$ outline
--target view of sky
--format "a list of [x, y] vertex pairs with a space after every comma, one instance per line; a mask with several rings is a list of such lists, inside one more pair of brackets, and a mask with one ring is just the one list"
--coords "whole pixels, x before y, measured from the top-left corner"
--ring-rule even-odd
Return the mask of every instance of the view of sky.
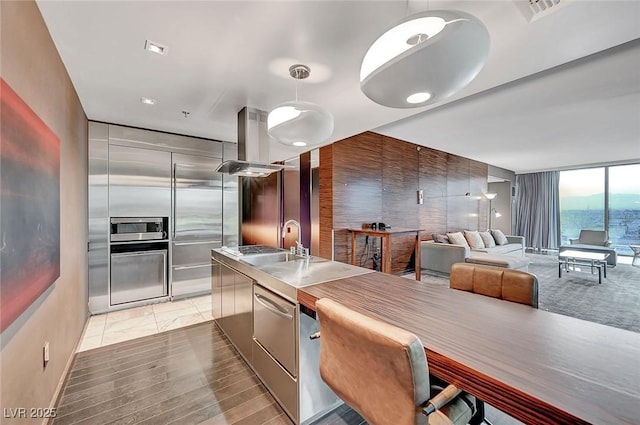
[[[575, 196], [587, 196], [604, 192], [604, 168], [591, 168], [589, 169], [562, 171], [560, 174], [560, 197]], [[640, 194], [640, 164], [627, 165], [611, 167], [609, 169], [610, 193]]]

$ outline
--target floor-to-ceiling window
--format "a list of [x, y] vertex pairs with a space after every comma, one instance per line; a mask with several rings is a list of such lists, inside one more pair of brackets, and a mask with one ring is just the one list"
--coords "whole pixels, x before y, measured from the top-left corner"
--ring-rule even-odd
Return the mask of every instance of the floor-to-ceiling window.
[[609, 238], [619, 254], [624, 255], [633, 255], [629, 245], [640, 245], [640, 164], [609, 167], [608, 186], [608, 222]]
[[581, 229], [601, 230], [608, 230], [610, 241], [620, 255], [633, 255], [629, 245], [640, 245], [640, 177], [640, 164], [625, 165], [564, 171], [560, 173], [559, 193], [560, 197], [561, 232], [561, 244], [569, 244], [569, 238], [574, 238], [578, 236]]
[[579, 170], [561, 171], [559, 186], [561, 232], [561, 245], [569, 244], [569, 238], [577, 238], [581, 229], [603, 230], [605, 225], [604, 191], [605, 187], [605, 168], [592, 168]]

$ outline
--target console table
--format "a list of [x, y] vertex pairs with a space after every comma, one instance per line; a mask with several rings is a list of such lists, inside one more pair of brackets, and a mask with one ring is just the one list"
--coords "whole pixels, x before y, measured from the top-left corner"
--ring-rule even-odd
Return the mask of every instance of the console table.
[[414, 249], [415, 263], [415, 280], [421, 281], [421, 263], [420, 265], [421, 252], [420, 235], [421, 229], [394, 228], [383, 230], [364, 229], [348, 228], [351, 235], [351, 264], [356, 265], [357, 240], [356, 236], [359, 235], [378, 237], [382, 239], [381, 264], [381, 271], [384, 273], [391, 273], [391, 237], [395, 235], [409, 234], [414, 233], [416, 234]]

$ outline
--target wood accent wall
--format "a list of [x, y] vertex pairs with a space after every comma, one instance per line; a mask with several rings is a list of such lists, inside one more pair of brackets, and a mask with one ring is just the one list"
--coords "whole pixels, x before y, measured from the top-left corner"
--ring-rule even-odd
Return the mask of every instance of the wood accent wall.
[[[483, 195], [487, 190], [488, 164], [433, 149], [427, 148], [372, 132], [366, 132], [320, 148], [320, 256], [331, 259], [332, 249], [336, 261], [350, 262], [350, 235], [345, 229], [354, 227], [361, 228], [364, 223], [382, 222], [397, 228], [424, 228], [423, 239], [430, 238], [431, 233], [474, 229], [486, 229], [488, 220], [488, 202]], [[396, 273], [413, 270], [413, 237], [396, 236], [392, 238], [392, 271]], [[365, 240], [358, 240], [358, 257], [355, 264], [360, 264]], [[417, 189], [424, 190], [424, 201], [422, 205], [417, 204]], [[372, 267], [370, 261], [363, 266]]]

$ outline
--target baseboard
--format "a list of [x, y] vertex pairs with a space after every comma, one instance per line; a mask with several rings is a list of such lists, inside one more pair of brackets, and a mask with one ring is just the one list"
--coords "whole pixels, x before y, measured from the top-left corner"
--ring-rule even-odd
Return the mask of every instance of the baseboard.
[[[72, 354], [69, 358], [65, 367], [61, 378], [59, 381], [53, 396], [49, 407], [52, 409], [55, 409], [59, 402], [62, 395], [62, 391], [66, 384], [69, 377], [69, 373], [74, 360], [77, 354], [78, 349], [84, 338], [85, 333], [89, 322], [89, 315], [86, 320], [82, 331], [79, 338], [76, 342], [73, 348]], [[50, 425], [55, 418], [45, 418], [41, 425]]]

